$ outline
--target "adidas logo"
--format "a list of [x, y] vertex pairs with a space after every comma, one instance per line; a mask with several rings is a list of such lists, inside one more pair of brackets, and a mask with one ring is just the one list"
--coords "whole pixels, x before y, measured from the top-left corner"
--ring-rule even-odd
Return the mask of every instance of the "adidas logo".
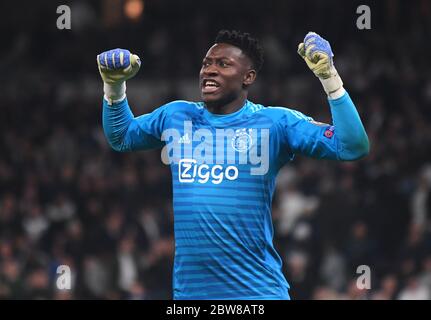
[[180, 138], [178, 141], [179, 144], [189, 144], [191, 143], [191, 139], [190, 141], [189, 136], [187, 132], [186, 134], [181, 137]]

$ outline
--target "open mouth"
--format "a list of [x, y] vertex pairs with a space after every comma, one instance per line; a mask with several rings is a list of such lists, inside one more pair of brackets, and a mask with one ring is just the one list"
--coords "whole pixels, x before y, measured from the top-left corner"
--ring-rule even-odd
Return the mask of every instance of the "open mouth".
[[217, 91], [220, 86], [220, 84], [214, 80], [208, 79], [204, 79], [202, 85], [202, 92], [205, 94], [213, 93]]

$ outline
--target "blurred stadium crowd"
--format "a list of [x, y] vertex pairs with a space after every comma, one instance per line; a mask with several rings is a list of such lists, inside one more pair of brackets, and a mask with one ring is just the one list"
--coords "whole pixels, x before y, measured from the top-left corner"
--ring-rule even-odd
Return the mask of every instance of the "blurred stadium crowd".
[[[128, 20], [115, 5], [127, 1], [72, 1], [72, 30], [60, 31], [55, 28], [56, 6], [52, 1], [35, 2], [29, 10], [7, 10], [11, 13], [0, 21], [2, 39], [9, 44], [1, 53], [0, 178], [0, 299], [171, 299], [171, 277], [174, 248], [170, 170], [160, 162], [160, 150], [127, 154], [114, 153], [108, 146], [101, 128], [102, 87], [94, 59], [99, 52], [115, 47], [125, 47], [139, 54], [144, 62], [140, 74], [128, 84], [129, 99], [137, 115], [174, 99], [198, 99], [197, 76], [201, 60], [219, 28], [235, 28], [251, 32], [263, 42], [266, 63], [251, 96], [253, 101], [267, 105], [280, 105], [297, 109], [324, 123], [332, 121], [323, 90], [296, 53], [296, 46], [310, 28], [329, 39], [335, 53], [336, 66], [363, 119], [371, 144], [371, 154], [363, 160], [347, 163], [314, 160], [299, 156], [280, 172], [273, 207], [276, 246], [284, 260], [284, 271], [292, 288], [291, 295], [294, 299], [431, 299], [431, 112], [431, 67], [425, 46], [431, 35], [431, 3], [427, 1], [371, 1], [372, 30], [360, 31], [355, 27], [357, 4], [340, 5], [334, 1], [317, 2], [314, 9], [297, 1], [239, 1], [234, 5], [226, 0], [210, 3], [191, 1], [146, 0], [141, 15]], [[72, 291], [58, 291], [55, 286], [57, 265], [69, 265], [72, 271]], [[359, 290], [356, 285], [358, 265], [368, 265], [372, 271], [371, 290]]]

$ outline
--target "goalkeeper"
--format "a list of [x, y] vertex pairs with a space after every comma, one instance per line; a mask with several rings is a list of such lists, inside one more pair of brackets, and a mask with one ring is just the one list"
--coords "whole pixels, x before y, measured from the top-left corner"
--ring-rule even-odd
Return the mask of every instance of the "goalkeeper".
[[[282, 260], [273, 245], [273, 227], [271, 217], [271, 204], [277, 173], [281, 167], [293, 160], [296, 153], [319, 159], [350, 161], [360, 159], [369, 153], [369, 141], [359, 115], [335, 68], [330, 43], [315, 33], [308, 33], [298, 48], [298, 53], [321, 83], [327, 96], [333, 124], [320, 123], [298, 111], [284, 107], [266, 107], [248, 100], [248, 92], [263, 64], [263, 51], [257, 40], [246, 33], [222, 30], [218, 33], [214, 44], [205, 55], [199, 75], [202, 102], [172, 101], [147, 114], [134, 117], [126, 97], [126, 81], [134, 76], [140, 68], [140, 59], [125, 49], [111, 50], [98, 55], [97, 62], [104, 84], [103, 115], [103, 127], [107, 140], [113, 149], [120, 152], [161, 148], [168, 144], [163, 134], [170, 130], [177, 130], [181, 135], [174, 141], [181, 150], [179, 161], [170, 162], [173, 182], [174, 227], [175, 237], [175, 258], [173, 276], [173, 299], [290, 299], [288, 283], [282, 274]], [[215, 135], [216, 130], [229, 129], [235, 133], [232, 138], [209, 146], [210, 154], [234, 152], [235, 157], [214, 163], [188, 158], [186, 148], [197, 150], [202, 139], [195, 139], [194, 134], [203, 129]], [[252, 162], [241, 163], [237, 160], [245, 153], [250, 152], [256, 144], [267, 155], [269, 169], [259, 174], [251, 174]], [[186, 132], [185, 122], [191, 122], [190, 133]], [[267, 140], [263, 139], [265, 130], [269, 132]], [[260, 131], [258, 138], [252, 135]]]

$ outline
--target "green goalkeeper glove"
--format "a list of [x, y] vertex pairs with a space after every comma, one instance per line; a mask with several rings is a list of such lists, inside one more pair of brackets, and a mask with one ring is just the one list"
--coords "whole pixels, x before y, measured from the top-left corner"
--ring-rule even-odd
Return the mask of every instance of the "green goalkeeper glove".
[[307, 65], [320, 80], [328, 96], [334, 99], [342, 96], [345, 91], [343, 87], [343, 83], [336, 70], [333, 63], [333, 53], [329, 42], [314, 32], [309, 32], [305, 37], [303, 43], [298, 44], [298, 53], [305, 61]]
[[105, 97], [111, 104], [124, 99], [125, 97], [126, 86], [125, 81], [135, 76], [141, 65], [140, 58], [136, 55], [130, 53], [130, 51], [123, 49], [113, 49], [102, 53], [97, 56], [97, 62], [99, 71], [104, 84], [104, 89]]

